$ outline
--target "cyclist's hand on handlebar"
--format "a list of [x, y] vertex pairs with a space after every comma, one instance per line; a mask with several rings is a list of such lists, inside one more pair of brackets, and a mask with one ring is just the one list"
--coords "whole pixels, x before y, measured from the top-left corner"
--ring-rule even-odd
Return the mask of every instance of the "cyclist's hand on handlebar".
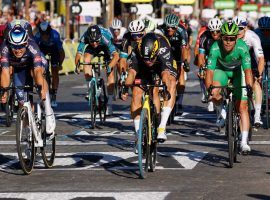
[[128, 99], [128, 94], [129, 96], [128, 91], [128, 87], [124, 86], [123, 86], [121, 94], [121, 98], [124, 102], [125, 101]]
[[2, 95], [1, 93], [1, 103], [5, 104], [7, 101], [7, 92], [5, 91], [1, 91]]

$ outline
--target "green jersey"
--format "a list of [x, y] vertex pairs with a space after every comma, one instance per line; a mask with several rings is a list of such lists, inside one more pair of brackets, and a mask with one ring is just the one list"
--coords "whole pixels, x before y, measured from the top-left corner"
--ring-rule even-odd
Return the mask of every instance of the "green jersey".
[[229, 53], [225, 52], [224, 48], [223, 50], [223, 45], [221, 40], [217, 41], [215, 41], [211, 47], [207, 63], [207, 69], [212, 70], [218, 69], [226, 71], [234, 71], [238, 69], [240, 70], [242, 65], [242, 70], [250, 69], [251, 67], [251, 61], [249, 51], [249, 49], [245, 42], [241, 39], [237, 39], [234, 49]]

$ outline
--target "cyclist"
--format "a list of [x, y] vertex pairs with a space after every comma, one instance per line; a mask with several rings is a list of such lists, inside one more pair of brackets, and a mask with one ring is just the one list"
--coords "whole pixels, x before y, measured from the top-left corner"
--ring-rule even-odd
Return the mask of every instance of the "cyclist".
[[198, 60], [199, 48], [200, 38], [203, 33], [208, 29], [208, 25], [205, 21], [201, 21], [201, 26], [198, 32], [194, 49], [194, 65], [198, 66]]
[[262, 48], [260, 39], [256, 33], [252, 31], [247, 29], [247, 25], [248, 25], [246, 18], [236, 16], [236, 17], [233, 18], [233, 22], [237, 24], [239, 28], [239, 32], [238, 37], [244, 40], [248, 46], [250, 50], [252, 69], [254, 79], [255, 77], [253, 88], [255, 95], [255, 109], [254, 120], [254, 124], [256, 127], [260, 127], [263, 123], [261, 120], [261, 115], [260, 117], [261, 112], [262, 100], [262, 87], [261, 89], [262, 74], [264, 70], [264, 57], [263, 50]]
[[[48, 90], [48, 86], [43, 76], [47, 62], [34, 40], [30, 39], [27, 32], [24, 28], [19, 25], [15, 25], [9, 32], [8, 37], [8, 41], [4, 41], [1, 52], [1, 64], [2, 68], [1, 77], [1, 87], [5, 88], [10, 85], [10, 66], [12, 66], [14, 70], [13, 75], [14, 86], [18, 86], [31, 85], [33, 78], [37, 85], [42, 85], [41, 98], [44, 102], [45, 111], [46, 115], [46, 132], [49, 134], [54, 133], [55, 126], [55, 119], [53, 111], [51, 107], [50, 98]], [[20, 89], [16, 89], [16, 95], [21, 106], [24, 100], [24, 91]], [[6, 91], [2, 98], [2, 102], [6, 104], [7, 96]]]
[[[259, 37], [260, 38], [262, 47], [264, 54], [265, 63], [269, 63], [270, 59], [270, 56], [268, 52], [270, 51], [270, 17], [266, 16], [262, 17], [258, 20], [258, 28], [254, 30], [255, 32]], [[258, 79], [261, 80], [262, 78], [262, 73], [258, 72], [261, 74], [258, 74]], [[267, 64], [266, 67], [268, 66]]]
[[126, 71], [128, 64], [127, 60], [128, 61], [130, 59], [131, 53], [136, 47], [138, 43], [145, 34], [145, 25], [143, 21], [141, 20], [134, 20], [130, 22], [128, 28], [128, 32], [125, 33], [123, 42], [122, 43], [123, 48], [121, 52], [120, 53], [120, 62], [119, 60], [120, 65], [120, 69], [124, 69], [122, 70]]
[[[152, 33], [147, 33], [142, 39], [142, 40], [133, 52], [126, 82], [127, 85], [133, 83], [135, 79], [141, 79], [150, 83], [153, 81], [152, 74], [158, 74], [161, 78], [163, 83], [167, 85], [168, 90], [171, 96], [170, 100], [165, 100], [163, 107], [161, 111], [161, 120], [158, 129], [158, 134], [157, 138], [159, 142], [163, 142], [167, 139], [166, 132], [166, 124], [175, 102], [176, 82], [177, 73], [176, 68], [173, 67], [173, 59], [170, 44], [164, 36], [158, 34]], [[135, 133], [138, 133], [139, 127], [140, 115], [142, 104], [142, 100], [143, 90], [138, 87], [133, 87], [132, 91], [131, 114], [132, 118], [134, 119]], [[157, 111], [159, 114], [160, 108], [154, 97], [154, 102], [157, 107]], [[121, 96], [125, 100], [128, 98], [128, 92]]]
[[188, 54], [188, 50], [187, 46], [188, 44], [188, 40], [187, 31], [183, 28], [179, 27], [179, 22], [180, 20], [178, 16], [174, 14], [170, 14], [165, 17], [165, 23], [161, 26], [159, 28], [169, 41], [172, 49], [173, 54], [173, 58], [177, 61], [178, 71], [178, 75], [179, 79], [178, 80], [177, 91], [176, 114], [181, 114], [182, 112], [182, 106], [183, 96], [185, 89], [185, 81], [184, 72], [189, 70], [183, 62], [187, 62]]
[[35, 35], [35, 40], [43, 54], [46, 55], [50, 55], [51, 59], [52, 84], [50, 93], [52, 102], [52, 107], [57, 107], [57, 105], [56, 96], [59, 84], [59, 72], [62, 68], [62, 65], [65, 58], [65, 53], [64, 51], [62, 42], [60, 38], [60, 34], [54, 29], [51, 26], [48, 21], [45, 21], [40, 23], [38, 31]]
[[[104, 60], [110, 62], [107, 67], [108, 83], [107, 81], [108, 96], [108, 100], [107, 115], [112, 115], [112, 103], [114, 84], [114, 73], [111, 73], [116, 65], [119, 59], [119, 54], [116, 48], [112, 42], [112, 37], [108, 29], [106, 29], [97, 25], [90, 25], [86, 31], [80, 39], [80, 42], [77, 51], [75, 59], [75, 65], [77, 66], [83, 54], [84, 62], [90, 63], [92, 56], [98, 55], [100, 52], [104, 52]], [[83, 68], [86, 81], [90, 81], [92, 76], [92, 65], [84, 65], [84, 68]], [[88, 46], [85, 48], [86, 44]], [[88, 98], [88, 96], [85, 97]]]
[[[222, 23], [220, 19], [218, 18], [213, 18], [209, 20], [208, 25], [208, 30], [203, 33], [200, 38], [199, 48], [198, 63], [199, 68], [200, 68], [198, 76], [199, 76], [200, 80], [201, 89], [203, 93], [201, 100], [204, 104], [207, 101], [205, 95], [206, 91], [205, 90], [205, 83], [204, 85], [205, 74], [203, 69], [206, 63], [207, 58], [211, 47], [214, 42], [220, 39], [220, 34], [221, 36], [220, 30]], [[214, 111], [213, 102], [210, 101], [208, 105], [208, 111], [210, 112]]]
[[109, 29], [113, 37], [113, 43], [117, 49], [122, 50], [122, 45], [123, 37], [127, 30], [125, 27], [122, 27], [122, 23], [120, 19], [115, 18], [112, 23], [110, 28]]
[[[240, 115], [240, 125], [242, 138], [241, 141], [241, 152], [248, 152], [251, 150], [249, 145], [247, 144], [248, 140], [248, 135], [250, 124], [248, 109], [247, 96], [247, 90], [239, 87], [244, 86], [249, 86], [251, 89], [253, 85], [253, 79], [252, 75], [250, 58], [248, 46], [246, 44], [242, 39], [237, 39], [239, 28], [235, 23], [225, 22], [221, 28], [221, 40], [215, 41], [212, 46], [210, 50], [209, 56], [207, 62], [206, 80], [206, 84], [207, 90], [211, 85], [216, 86], [224, 86], [228, 85], [228, 80], [233, 78], [233, 84], [235, 87], [234, 94], [236, 98], [236, 106], [238, 111]], [[212, 100], [215, 105], [221, 110], [221, 118], [225, 124], [226, 112], [224, 108], [223, 101], [222, 97], [220, 93], [220, 89], [216, 88], [212, 90]]]

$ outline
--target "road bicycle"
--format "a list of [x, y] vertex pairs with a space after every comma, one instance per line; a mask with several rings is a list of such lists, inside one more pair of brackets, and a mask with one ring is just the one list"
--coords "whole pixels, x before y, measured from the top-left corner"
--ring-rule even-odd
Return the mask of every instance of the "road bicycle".
[[155, 106], [153, 102], [153, 90], [155, 87], [162, 88], [163, 95], [162, 95], [165, 100], [170, 100], [170, 94], [167, 90], [166, 85], [141, 83], [143, 82], [140, 80], [135, 80], [134, 84], [126, 86], [133, 87], [137, 87], [141, 88], [144, 92], [142, 103], [142, 110], [140, 116], [140, 120], [138, 136], [137, 141], [135, 145], [137, 145], [138, 153], [138, 161], [140, 177], [142, 178], [146, 178], [146, 173], [149, 171], [154, 173], [155, 169], [157, 158], [157, 135], [158, 121], [159, 121], [157, 112]]
[[107, 62], [101, 61], [101, 57], [104, 55], [102, 54], [95, 56], [98, 57], [98, 61], [96, 62], [84, 63], [86, 62], [79, 62], [77, 66], [77, 68], [81, 65], [91, 65], [92, 67], [92, 76], [91, 80], [87, 83], [89, 87], [88, 94], [89, 95], [88, 99], [91, 118], [91, 128], [95, 128], [96, 124], [96, 117], [97, 113], [99, 114], [101, 123], [104, 123], [106, 119], [106, 113], [108, 98], [106, 92], [105, 82], [103, 78], [100, 76], [102, 67], [107, 67]]
[[264, 111], [265, 117], [265, 128], [268, 129], [270, 127], [269, 124], [270, 117], [269, 108], [270, 105], [269, 104], [270, 96], [269, 98], [270, 88], [270, 79], [268, 77], [268, 68], [270, 64], [270, 62], [269, 60], [266, 64], [265, 69], [263, 75], [262, 85], [263, 97], [263, 105], [262, 107]]
[[[232, 169], [234, 163], [237, 162], [237, 155], [239, 151], [240, 145], [240, 115], [235, 106], [236, 100], [235, 94], [234, 96], [233, 94], [233, 90], [237, 88], [232, 85], [233, 84], [229, 84], [226, 86], [210, 86], [208, 94], [212, 94], [212, 90], [215, 88], [219, 88], [221, 89], [221, 93], [226, 103], [226, 113], [225, 130], [225, 134], [227, 138], [228, 144], [229, 165]], [[242, 86], [238, 88], [245, 89], [247, 89], [248, 102], [249, 114], [251, 118], [252, 109], [253, 110], [254, 110], [253, 99], [252, 89], [250, 87], [246, 86]], [[251, 140], [252, 134], [252, 127], [250, 122], [249, 136], [249, 140]]]
[[[36, 104], [36, 109], [32, 108], [32, 103], [31, 99], [33, 94], [40, 93], [41, 89], [41, 86], [18, 86], [14, 87], [0, 88], [4, 91], [19, 89], [23, 89], [25, 92], [25, 99], [23, 105], [19, 109], [17, 116], [16, 131], [16, 146], [20, 164], [23, 171], [26, 175], [31, 174], [34, 167], [35, 158], [38, 150], [39, 149], [46, 168], [51, 168], [53, 165], [55, 157], [56, 144], [56, 140], [55, 133], [47, 134], [45, 129], [46, 125], [44, 107], [43, 103], [39, 100]], [[35, 88], [36, 92], [31, 91]]]

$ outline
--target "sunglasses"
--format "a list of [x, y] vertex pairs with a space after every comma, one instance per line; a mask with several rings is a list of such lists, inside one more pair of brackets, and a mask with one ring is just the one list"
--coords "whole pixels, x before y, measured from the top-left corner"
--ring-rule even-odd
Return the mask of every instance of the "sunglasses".
[[100, 40], [92, 40], [89, 42], [93, 44], [94, 43], [100, 43]]
[[18, 45], [14, 45], [12, 44], [10, 45], [11, 49], [19, 50], [25, 48], [26, 46], [26, 44]]
[[131, 37], [134, 39], [138, 39], [143, 37], [144, 35], [144, 33], [131, 33]]
[[210, 31], [212, 35], [213, 34], [218, 34], [222, 31], [218, 30], [213, 30], [215, 31]]
[[245, 29], [245, 27], [239, 27], [239, 31], [241, 31]]
[[169, 29], [176, 30], [177, 28], [178, 27], [168, 26], [167, 25], [167, 29]]
[[223, 35], [222, 40], [228, 42], [233, 42], [237, 40], [237, 37], [235, 36], [224, 36]]
[[113, 29], [114, 32], [120, 32], [120, 29]]

